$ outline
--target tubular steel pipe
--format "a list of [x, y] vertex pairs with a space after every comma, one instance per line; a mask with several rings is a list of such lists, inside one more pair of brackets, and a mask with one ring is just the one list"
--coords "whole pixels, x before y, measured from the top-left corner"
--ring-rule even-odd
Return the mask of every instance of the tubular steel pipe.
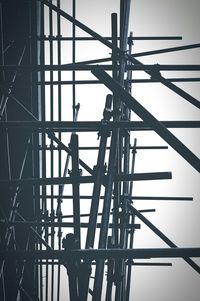
[[[46, 301], [49, 301], [50, 298], [53, 301], [54, 291], [54, 265], [48, 266], [48, 264], [46, 264], [46, 269], [50, 268], [50, 273], [51, 277], [47, 277], [46, 280]], [[50, 102], [50, 121], [54, 121], [54, 89], [53, 85], [50, 85], [50, 96], [49, 94]], [[54, 175], [54, 157], [55, 159], [54, 152], [54, 151], [51, 147], [50, 152], [50, 174], [52, 178]], [[49, 42], [49, 55], [50, 65], [53, 65], [54, 61], [54, 57], [53, 42], [51, 39]], [[49, 32], [51, 36], [53, 33], [53, 13], [51, 9], [49, 11]], [[54, 250], [54, 242], [55, 244], [54, 237], [55, 231], [54, 227], [52, 227], [48, 230], [50, 230], [49, 236], [51, 244], [51, 246]], [[50, 213], [50, 219], [53, 215], [54, 218], [54, 199], [51, 197]], [[50, 74], [50, 81], [53, 81], [54, 73], [51, 69]], [[52, 196], [54, 192], [54, 187], [52, 184], [50, 187], [51, 191], [51, 195]], [[50, 145], [52, 145], [54, 140], [50, 140]], [[50, 283], [50, 289], [49, 291], [48, 285], [49, 287], [48, 282]], [[45, 113], [46, 115], [47, 110], [45, 106]], [[45, 104], [46, 106], [46, 98], [45, 100]], [[52, 2], [52, 0], [49, 1]]]
[[[130, 291], [131, 283], [132, 267], [130, 263], [130, 260], [128, 260], [127, 272], [126, 283], [126, 289], [125, 298], [123, 298], [127, 301], [129, 301]], [[137, 139], [134, 139], [134, 144], [132, 152], [132, 160], [131, 169], [131, 173], [134, 173], [135, 167], [135, 162], [136, 156], [137, 150], [136, 152]], [[132, 248], [133, 248], [134, 236], [134, 230], [132, 230], [131, 232], [130, 230], [129, 241], [129, 247]], [[130, 182], [129, 191], [129, 196], [132, 196], [133, 190], [133, 181]], [[133, 214], [131, 214], [130, 219], [131, 217], [131, 221], [134, 225], [135, 221], [135, 215]]]
[[72, 185], [73, 193], [73, 205], [74, 225], [74, 234], [78, 242], [77, 244], [79, 249], [81, 245], [80, 224], [80, 201], [79, 194], [80, 196], [79, 187], [79, 183], [76, 179], [80, 177], [79, 164], [78, 145], [78, 137], [77, 135], [73, 133], [71, 139], [72, 160], [72, 168], [71, 177], [73, 177]]
[[[90, 226], [88, 230], [86, 241], [86, 249], [89, 248], [93, 247], [95, 235], [95, 226], [96, 224], [98, 211], [99, 203], [100, 192], [102, 183], [102, 177], [104, 174], [104, 165], [106, 149], [107, 141], [108, 137], [111, 133], [105, 129], [103, 129], [100, 134], [101, 136], [100, 140], [98, 157], [94, 179], [94, 184], [92, 200], [90, 211], [90, 217], [89, 222]], [[106, 101], [107, 105], [105, 108], [106, 111], [106, 109], [110, 110], [111, 109], [112, 97], [111, 95], [107, 95], [107, 97]]]
[[[81, 132], [88, 132], [86, 131], [96, 132], [100, 130], [105, 127], [105, 126], [102, 122], [98, 121], [41, 121], [0, 121], [0, 129], [7, 129], [16, 131], [19, 130], [24, 129], [31, 132], [42, 132], [50, 130], [54, 132], [74, 132], [72, 131]], [[116, 127], [120, 129], [124, 129], [130, 131], [149, 131], [153, 130], [153, 127], [149, 126], [147, 121], [126, 121], [122, 120], [120, 121], [112, 121], [106, 122], [106, 126], [109, 131]], [[183, 121], [176, 120], [172, 121], [158, 121], [167, 128], [200, 128], [200, 121], [196, 120], [190, 120], [192, 121], [187, 120]]]
[[[62, 119], [62, 100], [61, 102], [62, 97], [61, 84], [62, 86], [61, 79], [61, 73], [62, 72], [58, 71], [58, 120], [61, 121]], [[57, 301], [60, 301], [60, 297], [61, 279], [61, 267], [59, 263], [57, 270]], [[62, 201], [60, 197], [57, 201], [56, 215], [58, 216], [58, 222], [62, 222]], [[62, 50], [61, 41], [59, 38], [57, 41], [58, 65], [61, 65], [61, 60]], [[59, 164], [58, 168], [59, 176], [60, 178], [62, 174], [62, 151], [60, 148], [58, 152], [58, 158]], [[58, 249], [61, 250], [62, 242], [62, 229], [63, 228], [59, 227], [57, 237], [58, 235]], [[61, 37], [61, 19], [60, 15], [57, 15], [57, 35]], [[59, 194], [63, 194], [64, 189], [64, 185], [60, 185], [62, 186], [59, 186]], [[57, 134], [59, 135], [58, 137], [61, 142], [62, 138], [62, 133]], [[60, 0], [57, 0], [57, 5], [59, 9], [60, 7]], [[64, 177], [65, 175], [65, 169], [64, 171]], [[67, 161], [66, 159], [66, 163], [67, 165]]]
[[[51, 85], [49, 84], [58, 85], [59, 83], [62, 85], [70, 85], [74, 84], [78, 85], [87, 84], [102, 84], [103, 86], [103, 83], [98, 80], [76, 80], [75, 82], [73, 81], [59, 81], [54, 80], [53, 82], [47, 81], [37, 81], [35, 84], [39, 85], [37, 86], [44, 85]], [[166, 78], [168, 81], [173, 82], [199, 82], [200, 80], [200, 78], [199, 77], [193, 78], [195, 77], [181, 77], [177, 78]], [[159, 80], [153, 79], [152, 78], [146, 79], [142, 79], [137, 78], [139, 79], [134, 79], [130, 80], [130, 83], [148, 83], [159, 82]], [[0, 86], [1, 88], [1, 84]]]
[[[119, 72], [117, 67], [118, 65], [119, 59], [120, 59], [116, 50], [115, 49], [117, 48], [118, 44], [117, 35], [118, 37], [118, 24], [117, 15], [118, 14], [114, 13], [111, 16], [111, 22], [112, 40], [112, 44], [115, 48], [112, 48], [112, 61], [113, 69], [112, 76], [115, 81], [119, 81]], [[118, 226], [118, 213], [120, 200], [121, 190], [121, 184], [115, 180], [114, 184], [113, 197], [113, 212], [112, 219], [114, 224]], [[114, 121], [118, 121], [120, 117], [120, 103], [117, 94], [113, 93], [113, 119]], [[114, 245], [118, 245], [119, 234], [119, 230], [118, 227], [114, 227], [112, 231], [112, 237], [110, 241], [109, 240], [109, 244]], [[118, 147], [117, 152], [117, 156], [116, 173], [122, 172], [121, 171], [121, 165], [119, 159], [122, 153], [122, 147], [121, 149], [119, 144]], [[107, 282], [107, 286], [111, 286], [107, 288], [107, 292], [111, 294], [113, 280]], [[110, 268], [114, 268], [114, 262], [110, 267]], [[122, 140], [120, 136], [119, 138], [119, 131], [118, 134], [118, 139]], [[109, 273], [114, 273], [111, 271], [109, 271]], [[121, 41], [121, 36], [120, 39]]]
[[[72, 63], [75, 64], [76, 58], [76, 29], [75, 24], [72, 24], [72, 34], [73, 38], [72, 43]], [[73, 119], [75, 118], [76, 110], [76, 88], [75, 83], [72, 86], [72, 91], [73, 105], [72, 103], [73, 109]], [[76, 16], [76, 0], [73, 0], [72, 3], [72, 13], [74, 20]], [[75, 82], [76, 77], [75, 76], [75, 70], [73, 70], [72, 75], [72, 80]]]
[[[182, 40], [182, 36], [142, 36], [134, 36], [133, 38], [132, 36], [132, 41], [137, 40], [141, 41], [145, 40], [149, 41], [150, 40]], [[48, 36], [42, 35], [44, 36], [38, 36], [38, 40], [48, 40], [50, 39], [55, 40], [68, 41], [72, 41], [73, 39], [73, 37], [63, 36]], [[89, 37], [77, 36], [76, 39], [78, 41], [95, 41], [99, 39], [93, 37]], [[105, 36], [104, 39], [107, 40], [111, 41], [112, 39], [112, 37]], [[120, 40], [120, 37], [117, 37], [117, 40]]]
[[[24, 106], [16, 98], [11, 95], [12, 99], [16, 101], [20, 107], [22, 107], [24, 111], [28, 113], [28, 115], [32, 120], [41, 121], [45, 122], [45, 101], [41, 101], [45, 99], [45, 89], [44, 85], [39, 87], [37, 93], [38, 103], [38, 119]], [[44, 6], [39, 2], [37, 2], [37, 12], [38, 16], [37, 21], [37, 35], [44, 35]], [[39, 41], [37, 44], [37, 65], [45, 65], [45, 45], [44, 41]], [[42, 177], [46, 177], [46, 151], [43, 149], [39, 154], [39, 159], [41, 163], [39, 174]], [[40, 264], [39, 273], [39, 283], [40, 299], [41, 301], [45, 300], [44, 297], [44, 279], [43, 281], [45, 271]], [[46, 187], [42, 187], [42, 196], [40, 206], [41, 209], [45, 211], [46, 209], [45, 199], [46, 191]], [[42, 148], [46, 145], [45, 133], [40, 133], [39, 138]], [[37, 72], [37, 78], [43, 82], [45, 81], [45, 76], [44, 71]], [[42, 242], [39, 238], [39, 248], [42, 249]], [[47, 246], [49, 244], [44, 240]]]
[[75, 250], [69, 251], [59, 250], [47, 251], [43, 250], [39, 251], [0, 251], [0, 258], [8, 260], [11, 259], [22, 260], [27, 259], [31, 260], [44, 259], [59, 259], [65, 261], [72, 259], [84, 259], [99, 260], [99, 258], [105, 259], [118, 257], [123, 258], [147, 259], [152, 258], [173, 258], [200, 257], [200, 248], [180, 248], [174, 247], [172, 248], [147, 248], [141, 249], [137, 248], [133, 249], [97, 249]]
[[[36, 179], [32, 178], [20, 179], [4, 180], [0, 180], [0, 185], [21, 185], [25, 184], [30, 185], [42, 185], [40, 186], [52, 185], [69, 184], [73, 184], [73, 182], [80, 183], [92, 183], [96, 180], [94, 176], [75, 176], [74, 178], [73, 174], [71, 177], [67, 177], [65, 178], [61, 177], [47, 178], [40, 178]], [[160, 180], [171, 179], [172, 177], [171, 172], [156, 172], [154, 173], [139, 173], [124, 175], [126, 174], [117, 175], [113, 176], [114, 180], [119, 182], [124, 181], [129, 181], [133, 180], [137, 181], [150, 180]], [[109, 176], [110, 175], [106, 175], [101, 177], [101, 181], [105, 186]]]
[[[168, 80], [163, 77], [158, 73], [161, 71], [200, 71], [200, 65], [189, 64], [187, 65], [182, 64], [178, 65], [150, 64], [143, 64], [138, 61], [133, 65], [127, 65], [125, 70], [144, 71], [150, 75], [155, 80], [162, 83], [167, 86]], [[49, 71], [53, 72], [54, 71], [92, 71], [93, 67], [97, 67], [100, 65], [92, 65], [76, 63], [72, 64], [68, 64], [57, 65], [51, 64], [47, 64], [43, 66], [41, 65], [0, 65], [0, 70], [5, 71], [14, 71], [18, 72], [19, 71], [29, 72], [38, 71], [36, 72], [43, 71]], [[183, 96], [179, 93], [185, 93], [183, 97], [187, 99], [188, 94], [181, 89], [179, 91], [178, 87], [172, 84], [169, 88], [181, 96]], [[107, 71], [112, 71], [114, 66], [106, 64], [100, 64], [101, 68]], [[131, 56], [125, 55], [128, 56], [124, 58], [130, 59], [131, 62], [136, 59]], [[121, 69], [121, 65], [119, 63], [116, 67], [118, 71]], [[194, 104], [199, 102], [194, 100]], [[53, 79], [50, 79], [50, 82], [53, 82]]]
[[[49, 222], [43, 221], [45, 222], [29, 221], [24, 221], [26, 220], [21, 221], [17, 221], [9, 222], [2, 220], [1, 219], [0, 224], [6, 224], [10, 226], [25, 227], [47, 227], [51, 228], [58, 227], [67, 227], [72, 228], [70, 227], [74, 227], [77, 225], [73, 222]], [[140, 229], [140, 225], [138, 224], [134, 224], [134, 225], [127, 223], [126, 224], [126, 228], [129, 229]], [[80, 227], [82, 228], [86, 228], [90, 227], [89, 223], [80, 222]], [[109, 223], [109, 228], [112, 228], [116, 226], [112, 223]], [[97, 223], [95, 227], [99, 228], [101, 227], [101, 223]], [[75, 215], [71, 216], [74, 217], [74, 216]], [[118, 227], [120, 227], [119, 225]], [[44, 240], [43, 242], [45, 242]], [[46, 244], [45, 246], [47, 246]], [[34, 228], [33, 229], [34, 231]], [[53, 251], [53, 248], [52, 249]]]
[[196, 43], [198, 44], [193, 44], [176, 47], [173, 47], [161, 49], [148, 51], [139, 53], [136, 53], [132, 55], [134, 57], [147, 56], [149, 55], [160, 54], [172, 52], [186, 50], [191, 49], [198, 48], [200, 47], [200, 43]]
[[[99, 244], [98, 247], [101, 248], [106, 248], [107, 242], [108, 227], [109, 221], [109, 216], [111, 204], [112, 196], [112, 190], [113, 186], [114, 178], [115, 167], [117, 154], [118, 136], [118, 130], [114, 129], [112, 133], [111, 142], [111, 147], [109, 156], [108, 173], [108, 177], [106, 182], [105, 193], [105, 197], [103, 207], [102, 220], [102, 224], [100, 232], [99, 240]], [[93, 298], [94, 301], [98, 301], [101, 299], [102, 287], [103, 278], [104, 266], [104, 262], [105, 261], [101, 260], [97, 262], [97, 263], [95, 275], [94, 287]]]
[[[193, 201], [193, 198], [191, 197], [186, 197], [168, 196], [164, 196], [166, 197], [160, 196], [128, 196], [130, 200], [142, 200], [161, 201]], [[91, 199], [92, 196], [88, 195], [81, 195], [80, 198], [83, 199]], [[71, 195], [65, 195], [61, 197], [64, 199], [71, 199], [74, 197]], [[60, 195], [55, 195], [52, 197], [56, 198], [60, 197]], [[104, 199], [104, 196], [100, 196], [100, 199]], [[45, 196], [48, 198], [51, 196], [47, 195]], [[42, 196], [43, 195], [40, 195], [40, 199]]]
[[[154, 145], [156, 146], [137, 146], [137, 150], [161, 150], [168, 149], [168, 146], [158, 146]], [[88, 146], [89, 147], [85, 146], [80, 146], [79, 149], [79, 151], [86, 150], [97, 150], [100, 148], [96, 146], [90, 146], [92, 147]], [[39, 151], [37, 150], [41, 150], [43, 148], [39, 145], [37, 146], [32, 146], [33, 149]], [[47, 150], [51, 149], [50, 148], [50, 146], [47, 146], [43, 149]], [[55, 151], [56, 150], [61, 149], [61, 148], [54, 146]], [[106, 146], [106, 150], [110, 149], [109, 145], [107, 148]], [[133, 149], [133, 146], [130, 146], [130, 149]]]
[[[107, 129], [102, 129], [100, 133], [99, 132], [100, 138], [99, 151], [98, 153], [97, 164], [95, 168], [94, 182], [92, 199], [90, 209], [89, 224], [86, 238], [86, 242], [85, 249], [93, 248], [94, 244], [96, 228], [97, 224], [97, 220], [99, 204], [99, 200], [101, 189], [102, 181], [102, 177], [104, 174], [104, 165], [106, 150], [107, 140], [110, 133]], [[87, 300], [87, 296], [89, 288], [90, 267], [91, 263], [89, 262], [83, 262], [83, 266], [85, 270], [85, 277], [84, 282], [82, 286], [82, 290], [81, 295], [83, 300]], [[104, 111], [104, 115], [103, 124], [111, 118], [110, 114], [112, 102], [112, 95], [107, 95], [105, 108]]]
[[[128, 34], [129, 18], [131, 1], [120, 0], [120, 5], [120, 49], [124, 54], [127, 50], [128, 38]], [[116, 301], [124, 299], [124, 284], [125, 284], [124, 280], [126, 276], [126, 269], [124, 265], [124, 260], [120, 259], [115, 261], [115, 276], [116, 278], [115, 283], [116, 287], [115, 294], [115, 299]], [[126, 244], [127, 235], [126, 228], [125, 223], [126, 225], [127, 211], [127, 203], [120, 200], [120, 204], [117, 205], [122, 207], [121, 218], [120, 217], [119, 247], [124, 248]], [[125, 132], [124, 136], [120, 131], [120, 138], [123, 142], [122, 141], [121, 146], [124, 141], [124, 147], [123, 151], [124, 159], [124, 163], [122, 168], [124, 174], [128, 174], [129, 170], [130, 138], [129, 132]], [[120, 60], [119, 83], [121, 87], [125, 86], [124, 78], [126, 67], [130, 67], [126, 64], [125, 56], [121, 56]], [[124, 104], [121, 104], [123, 115], [122, 119], [129, 120], [130, 115], [129, 110]], [[129, 184], [126, 180], [123, 184], [123, 195], [128, 193], [128, 188]], [[122, 160], [122, 153], [120, 157], [120, 152], [118, 152], [118, 159], [120, 163]], [[120, 170], [117, 171], [119, 174]]]

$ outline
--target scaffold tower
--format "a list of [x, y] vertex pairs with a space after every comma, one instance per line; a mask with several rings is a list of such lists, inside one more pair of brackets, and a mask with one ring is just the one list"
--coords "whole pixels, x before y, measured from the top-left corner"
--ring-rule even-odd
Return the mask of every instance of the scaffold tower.
[[[199, 50], [200, 44], [197, 29], [199, 3], [191, 0], [190, 8], [184, 1], [173, 1], [119, 0], [115, 1], [79, 0], [0, 0], [0, 11], [0, 192], [0, 301], [87, 301], [170, 300], [197, 301], [200, 294], [199, 278], [200, 270], [200, 242], [198, 230], [200, 226], [199, 181], [200, 162], [199, 135], [200, 122], [199, 83], [200, 79]], [[183, 12], [187, 10], [187, 14], [186, 25], [183, 27]]]

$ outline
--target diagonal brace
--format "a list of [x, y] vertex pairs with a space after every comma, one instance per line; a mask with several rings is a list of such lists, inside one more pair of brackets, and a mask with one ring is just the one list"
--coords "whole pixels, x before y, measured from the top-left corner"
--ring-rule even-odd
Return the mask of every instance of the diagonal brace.
[[[172, 241], [155, 226], [145, 217], [136, 209], [131, 205], [129, 205], [129, 207], [132, 213], [134, 214], [142, 221], [156, 234], [169, 246], [172, 248], [178, 248]], [[200, 268], [193, 260], [188, 257], [183, 257], [183, 258], [196, 272], [200, 274]]]
[[200, 161], [198, 157], [193, 153], [177, 138], [147, 110], [134, 98], [127, 92], [114, 80], [99, 66], [95, 66], [92, 70], [92, 73], [109, 88], [112, 92], [117, 94], [127, 106], [139, 116], [145, 122], [162, 138], [177, 152], [192, 166], [200, 173]]

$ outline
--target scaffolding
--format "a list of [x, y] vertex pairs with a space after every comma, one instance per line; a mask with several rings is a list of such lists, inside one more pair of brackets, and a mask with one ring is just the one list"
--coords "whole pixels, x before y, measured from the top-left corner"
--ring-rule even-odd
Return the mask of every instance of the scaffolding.
[[[31, 1], [20, 0], [2, 2], [0, 8], [1, 43], [0, 52], [1, 100], [0, 104], [1, 160], [0, 186], [1, 190], [0, 215], [1, 230], [0, 271], [0, 300], [31, 300], [50, 301], [72, 300], [70, 301], [103, 300], [127, 301], [132, 299], [134, 280], [132, 276], [136, 267], [170, 267], [174, 258], [182, 258], [195, 274], [200, 274], [200, 267], [196, 258], [200, 258], [200, 247], [179, 247], [147, 217], [146, 213], [154, 213], [155, 209], [142, 204], [146, 201], [174, 201], [180, 203], [191, 203], [192, 197], [173, 195], [149, 195], [144, 182], [159, 183], [173, 181], [173, 173], [169, 171], [162, 171], [163, 161], [167, 156], [167, 152], [173, 149], [181, 158], [181, 164], [187, 164], [196, 176], [200, 170], [200, 161], [196, 154], [174, 134], [173, 129], [188, 129], [192, 130], [200, 128], [200, 121], [195, 119], [181, 120], [160, 120], [135, 96], [134, 85], [160, 85], [186, 102], [196, 110], [200, 108], [199, 100], [176, 83], [199, 82], [199, 77], [183, 76], [170, 77], [162, 75], [168, 72], [200, 72], [200, 66], [196, 64], [174, 64], [142, 63], [140, 58], [165, 54], [200, 48], [200, 43], [182, 45], [139, 52], [135, 52], [134, 45], [136, 41], [150, 42], [175, 41], [182, 40], [182, 36], [135, 36], [133, 32], [129, 32], [129, 21], [132, 12], [130, 0], [122, 0], [116, 3], [118, 13], [112, 12], [110, 19], [110, 36], [104, 36], [77, 19], [78, 0], [45, 0]], [[143, 225], [151, 230], [168, 247], [139, 247], [135, 243]], [[147, 172], [145, 158], [140, 172], [136, 166], [138, 155], [140, 160], [145, 157], [144, 152], [155, 152], [157, 157], [152, 157], [154, 169]], [[159, 138], [153, 142], [145, 141], [147, 133], [156, 133]], [[139, 196], [135, 192], [137, 183], [141, 183], [143, 193]], [[82, 50], [90, 59], [76, 59], [82, 57]], [[16, 27], [9, 26], [11, 18]], [[103, 57], [102, 53], [107, 53], [107, 57]]]

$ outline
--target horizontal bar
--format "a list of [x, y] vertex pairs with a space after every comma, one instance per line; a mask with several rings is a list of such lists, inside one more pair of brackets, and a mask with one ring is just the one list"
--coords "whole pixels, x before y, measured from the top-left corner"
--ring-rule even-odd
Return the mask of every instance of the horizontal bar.
[[[8, 226], [14, 226], [25, 227], [23, 226], [30, 227], [52, 227], [74, 227], [74, 223], [72, 222], [47, 222], [29, 221], [18, 221], [10, 222], [1, 220], [0, 223], [1, 225], [5, 224]], [[126, 228], [129, 229], [140, 229], [141, 225], [139, 224], [126, 224]], [[80, 224], [82, 228], [88, 228], [89, 223], [82, 223]], [[110, 223], [109, 226], [109, 228], [120, 227], [120, 225], [116, 225], [112, 223]], [[97, 223], [97, 228], [99, 228], [101, 227], [101, 223]]]
[[[138, 266], [156, 266], [154, 267], [159, 266], [172, 266], [172, 263], [158, 262], [132, 262], [131, 265]], [[41, 265], [47, 265], [45, 264], [53, 265], [57, 265], [59, 264], [60, 266], [60, 261], [55, 261], [49, 260], [48, 263], [45, 259], [45, 261], [41, 261], [36, 264]], [[96, 262], [92, 262], [92, 265], [96, 265]], [[127, 265], [130, 263], [126, 262], [125, 261], [125, 265]], [[107, 262], [104, 264], [107, 265]]]
[[[77, 80], [73, 81], [44, 81], [34, 82], [34, 84], [41, 85], [70, 85], [74, 84], [78, 85], [87, 84], [103, 84], [101, 81], [97, 80]], [[166, 80], [173, 82], [199, 82], [200, 80], [200, 78], [196, 77], [197, 78], [189, 78], [183, 77], [185, 78], [166, 78]], [[150, 79], [135, 79], [129, 80], [128, 82], [135, 83], [156, 83], [161, 81], [158, 79], [148, 78]], [[126, 82], [128, 81], [127, 80], [125, 80]]]
[[[137, 40], [141, 41], [146, 40], [182, 40], [182, 36], [136, 36], [132, 37], [129, 37], [130, 40]], [[37, 39], [40, 40], [48, 40], [46, 41], [52, 40], [71, 41], [73, 41], [74, 39], [73, 37], [66, 37], [61, 35], [59, 36], [47, 36], [43, 35], [45, 36], [37, 36]], [[97, 41], [97, 39], [93, 37], [86, 36], [84, 37], [76, 37], [75, 36], [75, 41]], [[112, 37], [102, 37], [106, 40], [112, 41]], [[120, 37], [117, 37], [117, 40], [120, 40]]]
[[120, 174], [115, 177], [115, 180], [120, 181], [129, 181], [134, 180], [132, 181], [143, 180], [154, 180], [171, 179], [172, 177], [172, 176], [171, 172], [153, 172], [151, 173], [143, 173], [139, 174], [139, 173], [123, 175], [124, 174]]
[[141, 213], [145, 213], [156, 212], [156, 210], [154, 209], [140, 209], [142, 210], [137, 210]]
[[[191, 197], [181, 197], [171, 196], [167, 197], [159, 196], [128, 196], [129, 199], [134, 200], [150, 200], [155, 201], [159, 200], [164, 201], [193, 201], [193, 198]], [[74, 197], [71, 195], [72, 196], [68, 195], [69, 196], [63, 195], [47, 195], [44, 197], [49, 198], [53, 198], [57, 199], [58, 198], [67, 199], [71, 199]], [[90, 199], [93, 197], [88, 195], [83, 195], [79, 197], [81, 198], [79, 199]], [[100, 199], [104, 199], [104, 196], [101, 196]], [[44, 196], [42, 195], [40, 195], [40, 198]]]
[[[71, 71], [75, 70], [80, 71], [91, 71], [93, 67], [98, 66], [100, 65], [92, 65], [82, 64], [77, 63], [77, 64], [55, 65], [42, 65], [44, 66], [38, 65], [0, 65], [0, 70], [5, 71], [14, 71], [12, 70], [21, 71], [30, 71], [28, 72], [37, 71]], [[128, 65], [126, 66], [126, 70], [142, 71], [152, 71], [156, 72], [163, 71], [200, 71], [200, 65], [188, 64], [180, 65], [148, 64], [136, 64], [134, 65]], [[113, 70], [113, 66], [108, 64], [104, 65], [102, 63], [101, 68], [104, 70], [108, 71], [112, 71]], [[117, 65], [118, 70], [120, 69], [120, 65]]]
[[84, 259], [88, 259], [95, 260], [100, 258], [104, 259], [115, 258], [136, 258], [140, 259], [153, 258], [173, 258], [196, 257], [200, 257], [200, 248], [150, 248], [141, 249], [143, 248], [127, 249], [121, 249], [94, 249], [74, 250], [70, 251], [60, 250], [49, 251], [51, 250], [31, 251], [0, 251], [0, 259], [16, 259], [21, 260], [28, 259], [32, 260], [39, 259], [59, 259], [67, 262], [67, 260]]
[[154, 200], [170, 201], [193, 201], [193, 197], [167, 197], [159, 196], [161, 197], [157, 196], [133, 196], [132, 199], [135, 200], [149, 200], [156, 201]]
[[[172, 263], [158, 262], [137, 262], [131, 261], [131, 265], [134, 266], [132, 265], [137, 266], [172, 266]], [[130, 264], [130, 260], [124, 262], [125, 265], [129, 265]], [[96, 263], [97, 262], [92, 262], [92, 266], [93, 264], [95, 267]], [[105, 262], [105, 265], [107, 265], [107, 262]]]
[[[173, 82], [199, 82], [200, 80], [200, 78], [198, 77], [189, 77], [191, 78], [187, 77], [184, 77], [180, 78], [176, 77], [174, 78], [164, 78], [168, 81]], [[134, 83], [155, 83], [160, 82], [160, 80], [155, 78], [152, 78], [148, 79], [133, 79], [129, 82]]]
[[[153, 150], [168, 149], [168, 146], [136, 146], [136, 150]], [[51, 150], [49, 149], [57, 150], [61, 150], [62, 148], [63, 147], [53, 146], [46, 146], [44, 147], [40, 145], [36, 146], [35, 145], [31, 148], [37, 150]], [[84, 150], [99, 150], [99, 147], [95, 147], [79, 146], [79, 151]], [[135, 147], [131, 146], [130, 145], [130, 149], [135, 149]], [[110, 148], [111, 147], [106, 147], [106, 150], [109, 150]]]
[[153, 262], [133, 262], [132, 265], [137, 266], [156, 266], [154, 267], [159, 266], [172, 266], [172, 263], [167, 263]]
[[[142, 213], [143, 212], [154, 212], [157, 210], [153, 209], [144, 209], [140, 210], [137, 210]], [[73, 218], [73, 214], [71, 215], [62, 215], [62, 218]], [[88, 214], [80, 214], [80, 217], [89, 217], [90, 216], [89, 212]], [[98, 213], [98, 216], [102, 216], [102, 213]], [[114, 214], [112, 213], [114, 212], [110, 212], [110, 215]], [[55, 217], [56, 220], [58, 217]]]
[[[81, 121], [73, 122], [67, 121], [69, 122], [63, 121], [27, 121], [0, 121], [0, 128], [11, 128], [15, 129], [20, 128], [28, 128], [31, 130], [35, 129], [40, 131], [43, 130], [51, 130], [55, 132], [70, 132], [75, 131], [79, 132], [86, 131], [98, 131], [102, 129], [109, 131], [113, 130], [115, 128], [126, 129], [130, 131], [147, 130], [154, 130], [148, 124], [148, 122], [140, 121], [127, 121], [111, 122], [103, 123], [99, 121]], [[200, 128], [200, 121], [196, 120], [192, 121], [159, 121], [162, 125], [168, 128]]]
[[[0, 185], [22, 185], [26, 184], [33, 185], [52, 185], [69, 184], [73, 184], [73, 182], [78, 183], [93, 183], [95, 179], [95, 177], [91, 176], [83, 176], [77, 177], [69, 176], [69, 177], [62, 178], [64, 177], [41, 178], [32, 178], [20, 179], [4, 180], [0, 180]], [[170, 179], [173, 177], [172, 176], [171, 172], [155, 172], [151, 173], [141, 173], [129, 174], [125, 175], [125, 174], [116, 175], [115, 177], [115, 181], [131, 181], [154, 180]], [[107, 176], [103, 176], [102, 178], [102, 182], [106, 180]]]

